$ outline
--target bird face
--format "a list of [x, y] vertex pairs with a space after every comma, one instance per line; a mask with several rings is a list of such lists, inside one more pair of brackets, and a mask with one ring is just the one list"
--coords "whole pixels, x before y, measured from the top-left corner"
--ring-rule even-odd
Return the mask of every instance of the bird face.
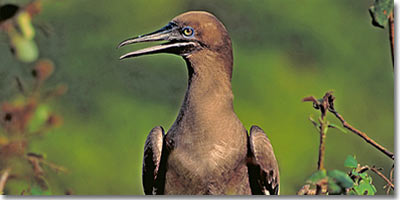
[[182, 14], [176, 17], [164, 27], [154, 32], [126, 40], [120, 43], [118, 47], [121, 47], [130, 44], [155, 41], [167, 41], [163, 44], [142, 49], [128, 53], [119, 58], [122, 59], [149, 54], [162, 53], [172, 53], [186, 57], [202, 50], [211, 50], [216, 52], [220, 51], [224, 52], [231, 51], [231, 41], [225, 28], [221, 22], [215, 17], [213, 15], [206, 12], [198, 11], [190, 11]]

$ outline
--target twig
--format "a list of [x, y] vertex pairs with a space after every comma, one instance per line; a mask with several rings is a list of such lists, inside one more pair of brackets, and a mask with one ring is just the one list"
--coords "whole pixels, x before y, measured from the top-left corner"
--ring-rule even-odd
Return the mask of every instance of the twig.
[[0, 178], [0, 195], [2, 195], [5, 187], [5, 185], [8, 179], [9, 174], [11, 170], [10, 168], [7, 168], [3, 173]]
[[335, 110], [334, 106], [334, 102], [335, 98], [332, 94], [332, 91], [328, 91], [325, 95], [322, 100], [318, 100], [314, 97], [312, 96], [304, 98], [303, 101], [309, 101], [313, 102], [313, 107], [317, 109], [321, 110], [321, 116], [328, 110], [338, 118], [341, 122], [343, 126], [344, 127], [362, 138], [368, 143], [375, 147], [377, 149], [382, 152], [393, 160], [394, 160], [394, 154], [379, 144], [369, 137], [368, 138], [367, 134], [355, 128], [346, 122], [342, 116]]
[[21, 93], [22, 95], [26, 96], [25, 90], [23, 84], [21, 80], [18, 76], [15, 76], [15, 78], [17, 85], [18, 89]]
[[[319, 123], [320, 143], [319, 147], [318, 164], [318, 170], [324, 170], [325, 147], [326, 136], [329, 125], [326, 119], [327, 110], [329, 106], [329, 99], [331, 96], [331, 92], [327, 92], [329, 93], [326, 93], [322, 100], [318, 100], [314, 97], [313, 96], [304, 98], [303, 101], [312, 101], [313, 103], [314, 108], [315, 108], [321, 111], [321, 116], [319, 119]], [[316, 188], [316, 195], [318, 195], [322, 193], [322, 185], [317, 183]], [[312, 117], [311, 120], [315, 127], [316, 126], [316, 122], [312, 120]]]
[[393, 69], [394, 67], [394, 14], [393, 12], [395, 11], [392, 11], [388, 18], [389, 26], [389, 35], [391, 47], [391, 51], [392, 59]]
[[[327, 92], [324, 97], [320, 100], [318, 100], [314, 97], [313, 96], [307, 97], [303, 99], [304, 102], [309, 101], [313, 102], [313, 107], [321, 111], [321, 116], [319, 119], [320, 144], [319, 147], [318, 168], [318, 170], [323, 170], [324, 168], [325, 147], [325, 141], [327, 130], [329, 126], [328, 122], [326, 120], [326, 116], [329, 105], [330, 97], [331, 99], [331, 93], [333, 92]], [[310, 119], [314, 125], [315, 126], [316, 126], [316, 122], [310, 118]], [[318, 186], [317, 188], [317, 194], [318, 192]]]
[[342, 116], [335, 110], [333, 106], [333, 102], [332, 101], [332, 106], [329, 107], [329, 111], [335, 115], [341, 122], [343, 126], [344, 127], [352, 132], [356, 134], [362, 138], [368, 143], [375, 147], [377, 149], [382, 152], [393, 160], [394, 160], [394, 154], [379, 144], [369, 137], [368, 138], [367, 134], [355, 128], [346, 122]]
[[[394, 175], [393, 177], [394, 169], [394, 164], [393, 164], [389, 174], [389, 178], [390, 182], [392, 182], [393, 184], [394, 180]], [[384, 186], [387, 188], [386, 193], [388, 196], [390, 193], [391, 187], [389, 187], [389, 185]]]
[[326, 137], [326, 131], [325, 131], [327, 127], [326, 121], [321, 117], [319, 120], [320, 124], [320, 144], [319, 149], [318, 166], [318, 170], [323, 170], [324, 168], [325, 149]]
[[394, 184], [385, 176], [377, 169], [374, 167], [370, 167], [369, 169], [374, 172], [378, 175], [384, 180], [387, 182], [390, 187], [394, 189]]

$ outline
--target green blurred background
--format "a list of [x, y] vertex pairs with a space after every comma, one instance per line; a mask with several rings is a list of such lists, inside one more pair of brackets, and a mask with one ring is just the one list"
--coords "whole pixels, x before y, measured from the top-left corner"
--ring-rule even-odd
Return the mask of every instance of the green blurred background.
[[[144, 46], [138, 45], [116, 50], [117, 44], [124, 39], [155, 30], [165, 25], [175, 16], [189, 10], [205, 10], [214, 14], [225, 24], [233, 41], [234, 57], [233, 87], [235, 111], [247, 129], [254, 124], [262, 127], [271, 140], [279, 163], [281, 178], [281, 195], [293, 195], [317, 168], [319, 135], [307, 118], [312, 114], [319, 116], [310, 103], [301, 103], [302, 97], [313, 95], [321, 98], [327, 90], [333, 90], [336, 97], [336, 107], [349, 123], [366, 132], [379, 143], [390, 150], [394, 150], [394, 79], [387, 31], [372, 26], [368, 10], [373, 0], [354, 1], [286, 0], [222, 0], [218, 1], [206, 0], [143, 0], [51, 1], [43, 1], [43, 11], [34, 20], [34, 24], [48, 27], [51, 33], [49, 37], [39, 31], [35, 39], [39, 46], [41, 58], [49, 58], [55, 62], [56, 69], [49, 85], [63, 83], [69, 85], [68, 93], [55, 101], [51, 106], [64, 117], [64, 125], [40, 140], [35, 140], [30, 147], [31, 151], [45, 153], [48, 159], [69, 169], [67, 174], [47, 173], [53, 194], [64, 194], [66, 188], [79, 195], [143, 195], [141, 183], [141, 166], [144, 142], [149, 131], [155, 126], [161, 125], [167, 130], [176, 118], [187, 85], [187, 74], [184, 60], [177, 56], [162, 54], [121, 61], [117, 58], [124, 53]], [[345, 134], [337, 130], [330, 130], [327, 137], [326, 168], [345, 170], [343, 163], [347, 155], [355, 155], [360, 163], [384, 168], [384, 173], [388, 174], [393, 161], [351, 133]], [[22, 64], [15, 60], [9, 49], [6, 34], [0, 34], [0, 101], [11, 99], [17, 92], [14, 82], [14, 76], [28, 77], [33, 64]], [[383, 194], [383, 180], [372, 175], [379, 194]], [[27, 1], [4, 0], [0, 2], [22, 3]], [[330, 121], [340, 123], [330, 116]]]

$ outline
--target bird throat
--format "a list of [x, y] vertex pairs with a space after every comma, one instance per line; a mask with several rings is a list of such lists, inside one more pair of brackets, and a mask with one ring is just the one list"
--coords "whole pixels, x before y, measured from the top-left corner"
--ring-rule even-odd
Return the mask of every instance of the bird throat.
[[178, 118], [189, 118], [189, 121], [195, 121], [203, 124], [206, 122], [217, 121], [224, 118], [227, 115], [234, 115], [233, 110], [233, 96], [231, 86], [231, 82], [232, 62], [230, 59], [229, 61], [209, 52], [205, 52], [201, 54], [195, 54], [185, 57], [189, 74], [188, 85], [183, 104], [182, 105], [180, 113], [177, 120], [181, 120]]

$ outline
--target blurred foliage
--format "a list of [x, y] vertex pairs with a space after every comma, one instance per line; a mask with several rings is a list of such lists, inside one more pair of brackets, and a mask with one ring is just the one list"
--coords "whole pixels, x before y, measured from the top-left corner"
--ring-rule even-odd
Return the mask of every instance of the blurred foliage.
[[11, 100], [2, 102], [0, 112], [0, 172], [2, 183], [0, 183], [0, 193], [9, 194], [32, 194], [44, 195], [51, 194], [50, 186], [47, 180], [48, 168], [58, 172], [66, 172], [65, 168], [57, 165], [47, 160], [45, 152], [38, 152], [34, 151], [30, 148], [33, 143], [47, 134], [53, 129], [60, 126], [63, 119], [49, 108], [49, 100], [54, 97], [61, 95], [65, 92], [65, 86], [61, 85], [57, 86], [50, 90], [42, 90], [42, 86], [48, 77], [50, 77], [54, 67], [52, 62], [47, 60], [39, 60], [32, 70], [32, 80], [28, 91], [26, 87], [18, 77], [16, 78], [17, 90], [21, 93]]
[[[184, 61], [180, 57], [169, 55], [154, 55], [119, 62], [118, 57], [124, 53], [114, 47], [124, 39], [159, 29], [175, 16], [188, 10], [206, 10], [213, 13], [224, 23], [232, 38], [234, 50], [234, 72], [232, 81], [235, 98], [235, 111], [245, 126], [258, 125], [264, 129], [272, 142], [279, 163], [281, 179], [281, 195], [293, 195], [316, 168], [319, 136], [304, 116], [309, 110], [309, 106], [302, 103], [300, 98], [312, 94], [320, 94], [332, 88], [340, 102], [337, 107], [350, 123], [368, 132], [369, 136], [389, 149], [394, 149], [394, 94], [393, 73], [390, 61], [390, 48], [387, 43], [387, 34], [371, 26], [368, 9], [372, 1], [350, 1], [290, 0], [282, 1], [226, 0], [216, 1], [174, 0], [168, 1], [156, 0], [84, 1], [72, 0], [59, 2], [43, 0], [43, 11], [33, 19], [36, 34], [32, 40], [41, 48], [38, 56], [52, 59], [57, 67], [47, 82], [49, 86], [62, 82], [69, 86], [69, 92], [50, 105], [52, 109], [63, 115], [64, 125], [50, 132], [46, 137], [35, 141], [29, 146], [30, 152], [46, 152], [47, 159], [67, 168], [70, 173], [58, 174], [49, 170], [47, 180], [54, 194], [64, 194], [66, 189], [72, 194], [111, 195], [143, 194], [141, 183], [141, 166], [144, 142], [149, 131], [158, 124], [168, 129], [176, 118], [186, 88], [187, 74]], [[385, 166], [390, 165], [392, 161], [382, 156], [380, 152], [361, 142], [358, 137], [345, 134], [330, 134], [327, 140], [326, 165], [333, 169], [344, 170], [343, 158], [350, 154], [357, 155], [359, 162]], [[14, 76], [30, 77], [32, 72], [21, 62], [15, 62], [14, 56], [9, 49], [8, 37], [0, 33], [0, 101], [5, 101], [17, 95], [14, 83]], [[377, 194], [385, 194], [379, 190], [385, 183], [374, 176], [374, 184], [378, 189]], [[0, 0], [0, 4], [12, 3], [23, 4], [28, 0]], [[22, 184], [12, 187], [24, 188]], [[143, 46], [135, 44], [135, 49]]]
[[38, 56], [38, 49], [36, 44], [34, 40], [35, 30], [32, 24], [32, 17], [40, 12], [41, 6], [41, 1], [32, 1], [32, 2], [22, 7], [14, 4], [7, 4], [1, 5], [0, 10], [0, 29], [3, 29], [7, 34], [9, 38], [11, 51], [15, 54], [16, 58], [23, 62], [29, 63], [37, 60]]

